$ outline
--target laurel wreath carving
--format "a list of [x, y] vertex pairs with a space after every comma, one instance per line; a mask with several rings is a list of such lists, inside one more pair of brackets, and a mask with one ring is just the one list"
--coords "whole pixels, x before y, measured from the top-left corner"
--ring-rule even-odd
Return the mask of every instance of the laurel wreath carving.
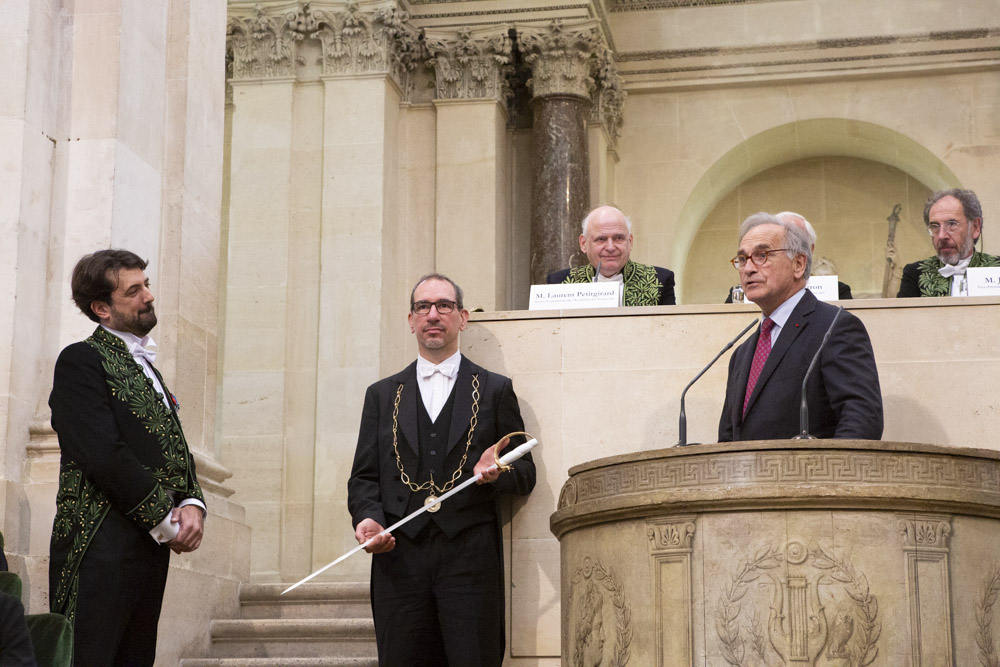
[[616, 637], [613, 656], [610, 665], [614, 667], [624, 667], [628, 662], [630, 655], [630, 646], [632, 638], [631, 617], [631, 609], [625, 598], [623, 586], [615, 577], [613, 568], [605, 567], [599, 559], [592, 563], [589, 557], [584, 559], [584, 565], [573, 575], [572, 582], [576, 585], [584, 579], [592, 577], [603, 585], [604, 589], [609, 592], [611, 601], [615, 609], [616, 623]]
[[861, 623], [855, 626], [856, 630], [849, 646], [851, 664], [866, 667], [874, 661], [878, 654], [877, 643], [881, 633], [881, 623], [878, 619], [878, 600], [870, 591], [866, 576], [855, 572], [853, 567], [849, 562], [828, 554], [818, 546], [810, 551], [813, 566], [827, 571], [828, 575], [835, 580], [845, 584], [845, 592], [855, 602]]
[[[739, 618], [742, 607], [741, 600], [745, 597], [750, 583], [754, 582], [767, 570], [775, 569], [782, 564], [782, 556], [780, 550], [765, 545], [759, 549], [752, 559], [743, 559], [740, 563], [737, 571], [729, 585], [725, 587], [721, 596], [716, 618], [716, 629], [722, 643], [722, 654], [726, 662], [737, 667], [746, 667], [745, 643], [741, 637]], [[758, 648], [755, 633], [752, 629], [747, 629], [753, 640], [752, 645]]]
[[[736, 667], [747, 667], [746, 647], [748, 642], [759, 658], [763, 660], [765, 649], [760, 619], [755, 613], [750, 623], [742, 628], [749, 639], [743, 639], [739, 622], [742, 609], [742, 601], [749, 589], [749, 585], [755, 581], [766, 571], [778, 568], [784, 560], [781, 550], [764, 545], [751, 558], [742, 560], [729, 585], [724, 587], [716, 614], [716, 630], [722, 644], [722, 656], [727, 663]], [[850, 644], [851, 664], [864, 667], [872, 664], [878, 655], [877, 643], [881, 633], [881, 623], [878, 619], [878, 601], [871, 591], [865, 575], [857, 573], [849, 562], [826, 553], [822, 548], [815, 547], [809, 551], [813, 566], [825, 572], [827, 576], [844, 584], [844, 590], [856, 605], [859, 622]], [[1000, 590], [1000, 568], [991, 582], [997, 583], [990, 606]], [[983, 663], [988, 667], [1000, 667], [1000, 663]]]
[[1000, 566], [996, 566], [984, 582], [984, 587], [976, 611], [977, 630], [976, 635], [976, 641], [980, 651], [980, 663], [985, 667], [1000, 667], [1000, 661], [998, 657], [992, 631], [993, 607], [1000, 592]]

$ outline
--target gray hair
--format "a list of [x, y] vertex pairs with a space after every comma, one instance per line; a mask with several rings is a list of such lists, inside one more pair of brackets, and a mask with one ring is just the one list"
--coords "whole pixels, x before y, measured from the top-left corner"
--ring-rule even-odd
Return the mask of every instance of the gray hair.
[[450, 283], [454, 289], [457, 308], [460, 310], [464, 309], [463, 301], [464, 297], [462, 289], [450, 278], [440, 273], [431, 273], [423, 276], [417, 281], [411, 291], [410, 300], [410, 308], [412, 312], [414, 305], [414, 300], [415, 290], [424, 282], [430, 280], [437, 280]]
[[937, 191], [931, 194], [925, 205], [923, 213], [923, 218], [926, 226], [930, 224], [929, 215], [930, 209], [936, 202], [945, 197], [950, 196], [954, 197], [962, 204], [965, 217], [970, 224], [977, 218], [982, 219], [982, 208], [977, 196], [973, 191], [955, 188]]
[[740, 226], [739, 237], [740, 243], [751, 229], [764, 224], [771, 224], [779, 226], [785, 229], [784, 243], [787, 257], [793, 259], [800, 254], [805, 256], [807, 261], [803, 278], [808, 279], [811, 274], [812, 264], [812, 242], [807, 232], [795, 224], [782, 219], [774, 215], [764, 212], [759, 212], [748, 217]]
[[625, 222], [628, 231], [631, 235], [632, 224], [630, 218], [619, 209], [611, 205], [605, 205], [603, 204], [596, 207], [588, 213], [582, 221], [581, 230], [583, 236], [587, 235], [588, 224], [591, 217], [598, 209], [608, 207], [613, 208], [621, 214]]
[[817, 237], [817, 235], [812, 225], [805, 217], [798, 213], [790, 211], [784, 211], [775, 215], [780, 219], [785, 220], [790, 218], [791, 222], [795, 223], [795, 219], [801, 220], [810, 239], [811, 244], [815, 244]]

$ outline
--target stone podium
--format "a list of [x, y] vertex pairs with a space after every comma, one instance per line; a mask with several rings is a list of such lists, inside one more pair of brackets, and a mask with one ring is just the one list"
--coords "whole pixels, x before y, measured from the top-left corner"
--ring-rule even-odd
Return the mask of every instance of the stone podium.
[[897, 442], [826, 440], [787, 440], [717, 444], [623, 454], [572, 466], [549, 525], [560, 542], [563, 665], [761, 666], [998, 665], [993, 611], [1000, 589], [1000, 452]]

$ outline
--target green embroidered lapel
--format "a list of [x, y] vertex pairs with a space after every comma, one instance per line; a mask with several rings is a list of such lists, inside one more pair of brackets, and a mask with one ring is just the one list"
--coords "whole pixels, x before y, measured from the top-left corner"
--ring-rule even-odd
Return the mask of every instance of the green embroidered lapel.
[[[941, 275], [938, 271], [944, 264], [935, 256], [919, 262], [918, 286], [921, 295], [930, 297], [947, 296], [951, 295], [951, 286], [950, 279]], [[995, 256], [976, 251], [973, 254], [968, 267], [972, 268], [1000, 266], [1000, 256]]]
[[[623, 306], [644, 306], [657, 305], [663, 285], [659, 281], [654, 267], [629, 260], [623, 270], [624, 289], [623, 300]], [[595, 270], [591, 264], [572, 268], [563, 283], [580, 283], [593, 282]]]

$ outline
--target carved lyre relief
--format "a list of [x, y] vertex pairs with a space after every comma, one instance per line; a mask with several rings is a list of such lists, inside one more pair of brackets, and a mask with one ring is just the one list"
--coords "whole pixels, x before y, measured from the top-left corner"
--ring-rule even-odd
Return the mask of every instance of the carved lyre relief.
[[[878, 656], [878, 641], [881, 631], [877, 599], [870, 591], [866, 575], [856, 572], [849, 562], [816, 546], [807, 550], [801, 542], [791, 541], [782, 550], [766, 544], [751, 557], [742, 560], [728, 585], [724, 586], [716, 613], [716, 630], [721, 643], [720, 652], [725, 662], [738, 667], [815, 666], [822, 655], [824, 665], [843, 667], [867, 667]], [[767, 615], [766, 629], [763, 619]]]

